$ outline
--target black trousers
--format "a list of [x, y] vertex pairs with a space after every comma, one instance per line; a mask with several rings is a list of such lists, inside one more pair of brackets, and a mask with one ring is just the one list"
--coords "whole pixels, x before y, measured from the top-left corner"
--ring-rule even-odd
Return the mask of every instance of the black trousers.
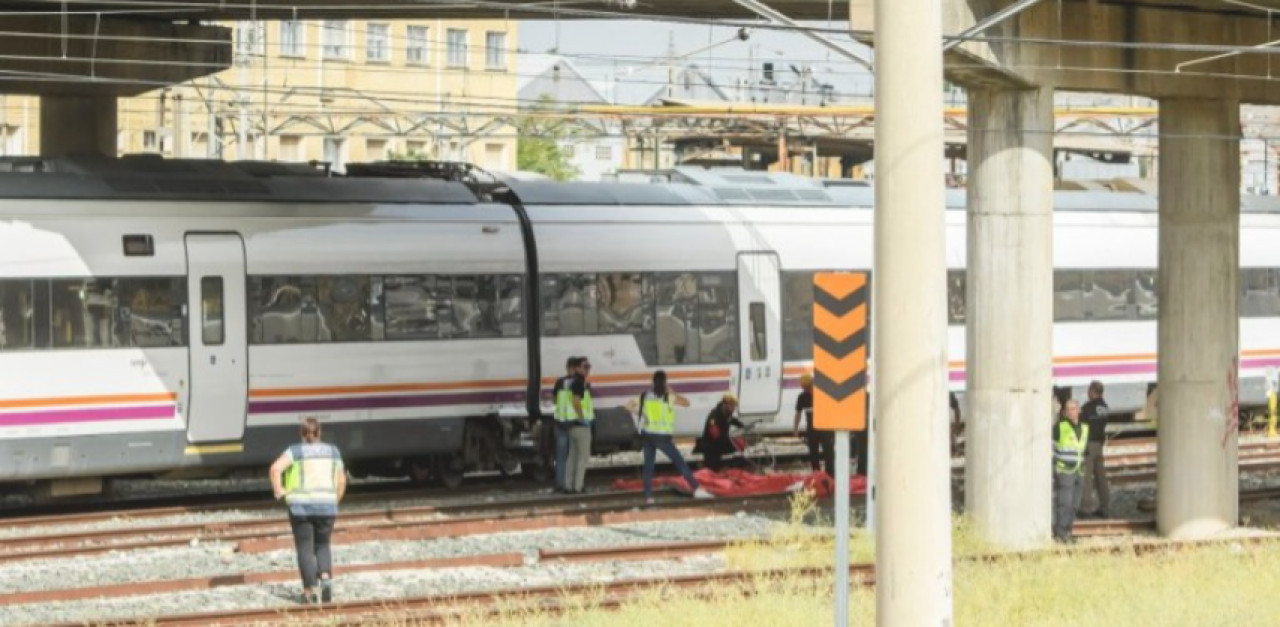
[[810, 429], [806, 433], [806, 441], [808, 449], [808, 459], [812, 470], [816, 471], [825, 468], [826, 472], [834, 477], [835, 458], [833, 432]]
[[[805, 433], [808, 447], [808, 457], [812, 470], [816, 471], [825, 467], [825, 471], [834, 478], [835, 474], [835, 432], [811, 429]], [[850, 439], [850, 458], [856, 460], [856, 467], [852, 474], [867, 475], [869, 471], [868, 436], [866, 431], [856, 431], [849, 434]]]
[[298, 563], [304, 588], [311, 589], [317, 587], [319, 577], [323, 575], [332, 576], [330, 540], [335, 520], [335, 516], [297, 516], [290, 513], [290, 522], [295, 542]]

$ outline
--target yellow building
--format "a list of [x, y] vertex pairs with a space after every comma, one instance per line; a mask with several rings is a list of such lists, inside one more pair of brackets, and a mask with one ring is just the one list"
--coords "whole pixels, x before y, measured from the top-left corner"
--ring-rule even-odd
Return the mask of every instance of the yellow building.
[[[158, 153], [169, 157], [327, 161], [339, 168], [346, 162], [382, 159], [392, 155], [416, 155], [437, 159], [467, 161], [491, 170], [515, 170], [516, 137], [508, 122], [516, 110], [516, 23], [502, 20], [309, 20], [234, 23], [234, 67], [208, 77], [120, 101], [118, 149], [122, 153]], [[36, 154], [38, 150], [38, 98], [0, 95], [0, 154]]]

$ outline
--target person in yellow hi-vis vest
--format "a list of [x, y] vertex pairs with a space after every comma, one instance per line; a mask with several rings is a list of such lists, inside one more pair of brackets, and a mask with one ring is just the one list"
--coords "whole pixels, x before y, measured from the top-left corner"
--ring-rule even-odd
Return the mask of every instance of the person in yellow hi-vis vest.
[[[321, 429], [318, 419], [307, 417], [300, 426], [301, 443], [292, 445], [272, 464], [269, 474], [276, 500], [284, 497], [287, 504], [303, 586], [302, 603], [332, 602], [333, 589], [330, 541], [339, 504], [345, 494], [347, 483], [345, 468], [338, 448], [320, 441]], [[315, 591], [318, 585], [320, 589], [319, 600]]]
[[1054, 464], [1053, 485], [1054, 503], [1052, 527], [1055, 540], [1066, 543], [1073, 543], [1072, 530], [1082, 493], [1084, 457], [1089, 436], [1089, 425], [1079, 423], [1080, 407], [1078, 401], [1071, 399], [1064, 404], [1061, 416], [1054, 429], [1054, 443], [1053, 456]]
[[592, 424], [595, 418], [591, 386], [587, 381], [592, 367], [587, 357], [580, 357], [575, 375], [567, 384], [567, 394], [563, 397], [568, 399], [568, 405], [564, 412], [565, 416], [563, 425], [567, 431], [568, 453], [563, 480], [565, 493], [582, 493], [585, 489], [585, 475], [590, 458], [592, 442]]
[[674, 443], [675, 417], [675, 406], [690, 407], [689, 400], [667, 387], [667, 373], [659, 369], [653, 376], [651, 389], [641, 394], [638, 400], [631, 400], [625, 408], [634, 415], [638, 415], [643, 451], [643, 469], [642, 473], [644, 494], [647, 504], [653, 504], [652, 486], [656, 453], [660, 449], [686, 480], [693, 492], [693, 497], [701, 499], [713, 498], [713, 495], [700, 486]]

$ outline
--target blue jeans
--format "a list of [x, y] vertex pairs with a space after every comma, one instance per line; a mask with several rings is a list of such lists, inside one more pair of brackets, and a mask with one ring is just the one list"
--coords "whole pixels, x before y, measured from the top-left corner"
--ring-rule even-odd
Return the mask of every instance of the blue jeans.
[[643, 433], [642, 437], [643, 443], [643, 485], [645, 498], [651, 498], [656, 452], [660, 450], [672, 463], [689, 484], [691, 489], [696, 491], [701, 485], [696, 480], [675, 444], [671, 435]]
[[569, 427], [563, 426], [560, 422], [556, 422], [554, 426], [555, 440], [555, 487], [563, 490], [566, 486], [565, 477], [569, 451]]

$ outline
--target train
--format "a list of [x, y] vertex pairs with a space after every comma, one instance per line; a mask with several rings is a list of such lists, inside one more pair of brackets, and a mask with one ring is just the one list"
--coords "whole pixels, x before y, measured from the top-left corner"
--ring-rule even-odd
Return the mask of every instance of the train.
[[[590, 358], [597, 411], [593, 449], [602, 454], [634, 446], [635, 423], [623, 408], [661, 368], [692, 405], [677, 412], [677, 436], [700, 435], [706, 414], [727, 391], [738, 395], [740, 415], [766, 433], [790, 433], [800, 378], [812, 365], [812, 281], [815, 271], [871, 270], [873, 188], [742, 169], [679, 167], [665, 180], [646, 184], [554, 182], [490, 174], [464, 164], [435, 162], [349, 164], [342, 176], [317, 165], [128, 157], [0, 158], [0, 486], [58, 497], [97, 493], [114, 477], [215, 476], [266, 465], [296, 438], [299, 419], [316, 416], [357, 475], [404, 476], [456, 485], [468, 471], [545, 474], [549, 389], [570, 355]], [[1054, 383], [1077, 388], [1100, 378], [1117, 412], [1140, 408], [1155, 374], [1156, 199], [1137, 192], [1075, 191], [1055, 193]], [[1242, 220], [1241, 397], [1243, 407], [1262, 404], [1264, 370], [1280, 363], [1280, 346], [1270, 346], [1280, 324], [1280, 251], [1271, 246], [1280, 211], [1265, 199], [1246, 199]], [[952, 192], [946, 217], [952, 388], [963, 395], [965, 214], [963, 192]]]

